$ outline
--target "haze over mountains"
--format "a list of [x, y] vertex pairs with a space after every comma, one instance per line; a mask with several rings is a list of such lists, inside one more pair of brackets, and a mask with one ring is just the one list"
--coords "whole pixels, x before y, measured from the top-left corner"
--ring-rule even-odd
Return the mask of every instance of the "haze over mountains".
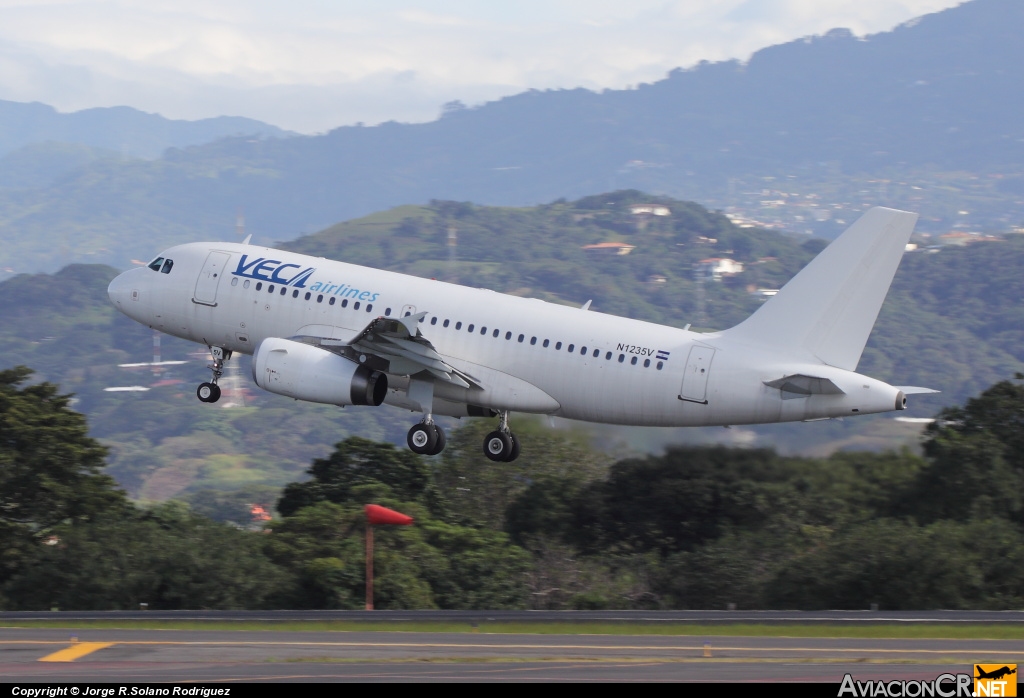
[[19, 271], [51, 270], [72, 260], [102, 261], [121, 267], [177, 241], [232, 237], [236, 213], [240, 208], [260, 241], [287, 240], [342, 220], [401, 204], [447, 199], [502, 205], [523, 205], [629, 187], [696, 201], [800, 232], [834, 235], [865, 206], [880, 203], [922, 211], [922, 231], [942, 233], [951, 229], [1002, 230], [1024, 221], [1024, 123], [1019, 118], [1024, 80], [1024, 5], [1016, 0], [975, 0], [883, 33], [858, 39], [843, 30], [762, 50], [745, 63], [704, 64], [632, 90], [528, 92], [472, 109], [447, 104], [443, 117], [432, 123], [342, 127], [322, 136], [283, 138], [228, 137], [208, 144], [169, 149], [158, 161], [128, 160], [46, 150], [47, 168], [28, 153], [10, 152], [0, 164], [0, 266]]

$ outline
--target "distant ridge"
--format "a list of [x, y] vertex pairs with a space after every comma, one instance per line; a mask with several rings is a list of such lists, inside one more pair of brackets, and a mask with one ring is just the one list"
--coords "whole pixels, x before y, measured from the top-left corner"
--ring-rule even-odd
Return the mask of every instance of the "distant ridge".
[[274, 126], [249, 118], [224, 116], [193, 121], [169, 119], [129, 107], [94, 108], [70, 113], [60, 113], [50, 106], [36, 102], [24, 103], [0, 100], [0, 157], [23, 147], [51, 141], [82, 145], [112, 151], [127, 156], [147, 158], [159, 157], [166, 148], [202, 144], [225, 136], [256, 135], [270, 137], [285, 137], [293, 134]]
[[829, 236], [840, 232], [856, 212], [877, 204], [921, 213], [920, 232], [1005, 231], [1024, 223], [1024, 35], [1024, 1], [976, 0], [861, 38], [841, 29], [758, 51], [748, 62], [705, 63], [631, 90], [533, 90], [473, 108], [449, 108], [431, 123], [341, 127], [323, 135], [282, 138], [223, 137], [200, 131], [197, 144], [169, 147], [159, 161], [120, 161], [137, 125], [150, 118], [160, 148], [180, 129], [197, 129], [208, 122], [173, 122], [131, 110], [95, 110], [62, 116], [38, 104], [39, 118], [7, 119], [0, 108], [0, 143], [50, 120], [106, 117], [105, 140], [85, 144], [104, 153], [74, 151], [49, 145], [0, 163], [0, 267], [33, 272], [87, 257], [122, 267], [173, 243], [202, 239], [232, 239], [239, 210], [257, 241], [288, 240], [344, 220], [401, 205], [443, 200], [505, 206], [526, 206], [627, 188], [699, 202], [712, 209], [735, 209], [758, 225], [781, 210], [776, 223], [785, 230]]

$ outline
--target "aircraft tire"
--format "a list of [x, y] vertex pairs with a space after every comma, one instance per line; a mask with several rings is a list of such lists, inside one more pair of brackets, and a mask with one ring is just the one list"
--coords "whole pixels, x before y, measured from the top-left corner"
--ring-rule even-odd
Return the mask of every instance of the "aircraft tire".
[[444, 449], [446, 445], [446, 436], [444, 430], [436, 425], [432, 425], [437, 435], [436, 443], [429, 455], [439, 455]]
[[221, 389], [215, 383], [204, 382], [199, 385], [196, 392], [198, 398], [201, 402], [208, 403], [215, 403], [221, 398]]
[[433, 451], [438, 441], [438, 430], [433, 424], [427, 424], [421, 423], [415, 425], [409, 430], [407, 438], [407, 443], [410, 449], [415, 453], [422, 455], [433, 455]]
[[509, 432], [508, 436], [510, 437], [511, 443], [511, 448], [508, 456], [505, 460], [505, 462], [512, 462], [516, 460], [520, 453], [520, 441], [514, 433]]
[[483, 445], [483, 451], [485, 456], [489, 459], [496, 462], [502, 462], [507, 460], [512, 451], [512, 441], [507, 434], [501, 431], [493, 431], [486, 436]]

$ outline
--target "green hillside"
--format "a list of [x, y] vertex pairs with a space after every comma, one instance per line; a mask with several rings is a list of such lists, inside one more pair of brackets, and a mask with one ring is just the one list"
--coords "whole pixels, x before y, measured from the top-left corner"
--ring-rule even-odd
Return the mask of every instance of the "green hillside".
[[[401, 207], [334, 226], [288, 245], [293, 250], [569, 304], [593, 300], [593, 310], [680, 326], [723, 328], [742, 320], [760, 305], [750, 288], [778, 288], [825, 243], [787, 237], [771, 231], [735, 228], [724, 216], [694, 204], [627, 191], [520, 209], [447, 202]], [[352, 434], [401, 444], [415, 416], [395, 409], [337, 408], [299, 403], [251, 387], [247, 356], [238, 360], [242, 382], [250, 388], [243, 405], [222, 409], [197, 402], [193, 387], [208, 376], [199, 347], [167, 336], [162, 338], [162, 358], [190, 361], [156, 376], [148, 369], [123, 369], [118, 364], [151, 360], [153, 333], [114, 311], [106, 296], [106, 286], [117, 270], [97, 265], [72, 265], [53, 275], [21, 275], [0, 284], [0, 354], [3, 366], [27, 365], [76, 396], [75, 407], [89, 416], [91, 432], [112, 448], [109, 471], [136, 498], [158, 500], [181, 496], [212, 505], [256, 499], [272, 502], [274, 489], [301, 476], [311, 459], [328, 454], [333, 444]], [[910, 416], [930, 417], [942, 406], [957, 404], [1024, 366], [1023, 282], [1014, 271], [1024, 266], [1024, 238], [906, 256], [861, 363], [862, 371], [895, 384], [925, 385], [942, 390], [942, 395], [914, 400]], [[602, 446], [654, 452], [669, 443], [722, 443], [773, 446], [787, 452], [823, 454], [839, 448], [881, 449], [916, 443], [920, 428], [881, 416], [834, 422], [735, 429], [647, 429], [591, 428], [592, 439]], [[729, 257], [745, 263], [744, 273], [719, 281], [696, 281], [693, 264], [710, 257]], [[582, 246], [618, 241], [636, 246], [628, 256], [582, 250]], [[665, 206], [670, 216], [634, 215], [630, 207], [641, 204]], [[106, 392], [105, 387], [149, 386], [148, 392]], [[242, 490], [241, 500], [218, 494]], [[452, 230], [458, 243], [453, 250], [447, 243]]]

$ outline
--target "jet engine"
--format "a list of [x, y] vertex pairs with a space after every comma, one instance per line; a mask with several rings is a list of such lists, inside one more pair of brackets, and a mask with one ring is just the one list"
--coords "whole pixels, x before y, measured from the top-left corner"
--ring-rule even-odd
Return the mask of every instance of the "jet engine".
[[387, 375], [320, 348], [283, 338], [267, 338], [260, 343], [253, 355], [252, 368], [254, 382], [264, 390], [296, 399], [342, 406], [349, 405], [365, 405], [380, 406], [387, 394]]

